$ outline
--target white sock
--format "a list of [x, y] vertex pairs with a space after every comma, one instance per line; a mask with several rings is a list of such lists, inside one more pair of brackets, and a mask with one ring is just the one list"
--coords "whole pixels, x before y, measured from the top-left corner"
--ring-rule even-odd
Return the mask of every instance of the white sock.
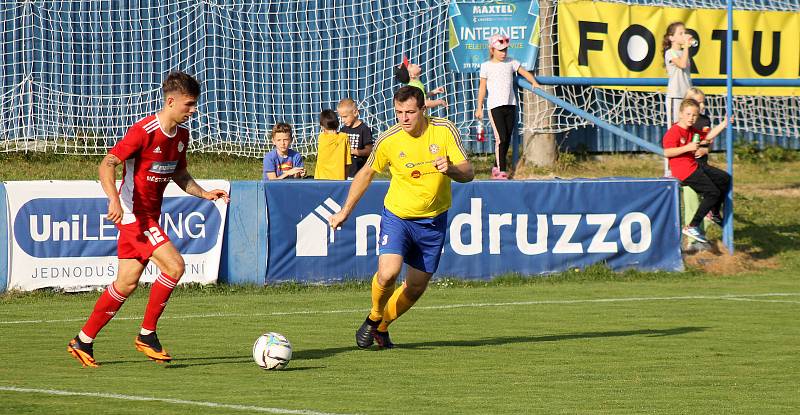
[[148, 330], [143, 328], [141, 328], [140, 333], [140, 335], [147, 335], [153, 333], [153, 331], [152, 330]]
[[91, 343], [93, 342], [93, 338], [92, 338], [87, 335], [82, 331], [80, 331], [78, 335], [79, 340], [84, 343]]

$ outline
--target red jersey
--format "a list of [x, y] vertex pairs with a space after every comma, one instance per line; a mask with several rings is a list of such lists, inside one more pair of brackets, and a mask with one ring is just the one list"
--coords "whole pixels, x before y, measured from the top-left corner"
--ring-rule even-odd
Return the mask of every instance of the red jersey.
[[[669, 166], [673, 176], [682, 181], [691, 175], [697, 168], [697, 164], [693, 152], [686, 152], [677, 156], [668, 158]], [[669, 129], [663, 138], [662, 143], [664, 149], [680, 147], [685, 145], [690, 142], [694, 133], [702, 133], [692, 127], [686, 129], [682, 128], [676, 123]]]
[[186, 128], [178, 126], [174, 135], [170, 136], [163, 131], [156, 115], [151, 115], [139, 121], [128, 130], [124, 138], [113, 147], [110, 152], [124, 162], [123, 177], [119, 192], [124, 213], [154, 217], [160, 216], [164, 190], [176, 171], [186, 167], [186, 152], [189, 141], [189, 134]]

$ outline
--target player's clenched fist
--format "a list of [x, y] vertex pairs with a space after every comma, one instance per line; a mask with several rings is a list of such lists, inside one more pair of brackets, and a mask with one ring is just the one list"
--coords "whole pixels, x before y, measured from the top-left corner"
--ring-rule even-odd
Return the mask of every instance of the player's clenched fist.
[[328, 218], [329, 224], [332, 229], [337, 229], [345, 222], [347, 218], [347, 214], [341, 211], [339, 211]]
[[449, 168], [449, 163], [450, 165], [448, 158], [440, 156], [438, 156], [434, 161], [434, 167], [440, 172], [444, 174], [446, 174]]

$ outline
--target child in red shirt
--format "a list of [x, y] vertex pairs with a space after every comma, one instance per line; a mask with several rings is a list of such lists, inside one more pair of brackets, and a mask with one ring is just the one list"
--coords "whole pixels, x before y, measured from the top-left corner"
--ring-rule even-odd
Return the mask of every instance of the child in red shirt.
[[693, 141], [693, 137], [696, 133], [699, 137], [705, 135], [692, 127], [696, 122], [699, 112], [699, 104], [691, 99], [686, 99], [681, 102], [679, 112], [679, 121], [671, 127], [662, 139], [662, 143], [664, 150], [664, 156], [668, 158], [672, 174], [685, 185], [693, 189], [702, 199], [700, 204], [691, 222], [684, 227], [682, 232], [689, 237], [704, 243], [708, 242], [699, 226], [707, 213], [711, 212], [711, 220], [718, 225], [722, 225], [721, 209], [722, 203], [730, 187], [731, 177], [726, 172], [705, 163], [698, 164], [695, 158], [695, 153], [698, 149], [698, 142]]

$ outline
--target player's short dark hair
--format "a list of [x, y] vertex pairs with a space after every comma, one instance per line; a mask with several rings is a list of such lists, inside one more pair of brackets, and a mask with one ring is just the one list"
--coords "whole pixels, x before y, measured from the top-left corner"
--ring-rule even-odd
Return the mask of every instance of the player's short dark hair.
[[679, 107], [679, 111], [683, 111], [686, 107], [694, 107], [699, 109], [700, 106], [698, 102], [693, 99], [685, 99], [683, 100], [682, 100]]
[[319, 122], [322, 127], [329, 130], [337, 130], [339, 127], [339, 120], [337, 115], [334, 111], [329, 109], [325, 109], [320, 113], [319, 118]]
[[280, 122], [280, 123], [275, 124], [275, 125], [272, 129], [271, 134], [271, 138], [274, 138], [276, 134], [280, 133], [284, 133], [289, 134], [290, 138], [292, 138], [292, 128], [289, 124]]
[[165, 96], [171, 93], [176, 92], [182, 93], [182, 94], [194, 97], [199, 97], [201, 90], [199, 82], [192, 76], [180, 71], [176, 71], [170, 73], [163, 82], [162, 87], [162, 91]]
[[399, 103], [405, 102], [411, 99], [415, 99], [418, 107], [422, 109], [425, 105], [425, 98], [422, 90], [417, 87], [407, 85], [400, 88], [395, 92], [394, 97], [394, 102]]

